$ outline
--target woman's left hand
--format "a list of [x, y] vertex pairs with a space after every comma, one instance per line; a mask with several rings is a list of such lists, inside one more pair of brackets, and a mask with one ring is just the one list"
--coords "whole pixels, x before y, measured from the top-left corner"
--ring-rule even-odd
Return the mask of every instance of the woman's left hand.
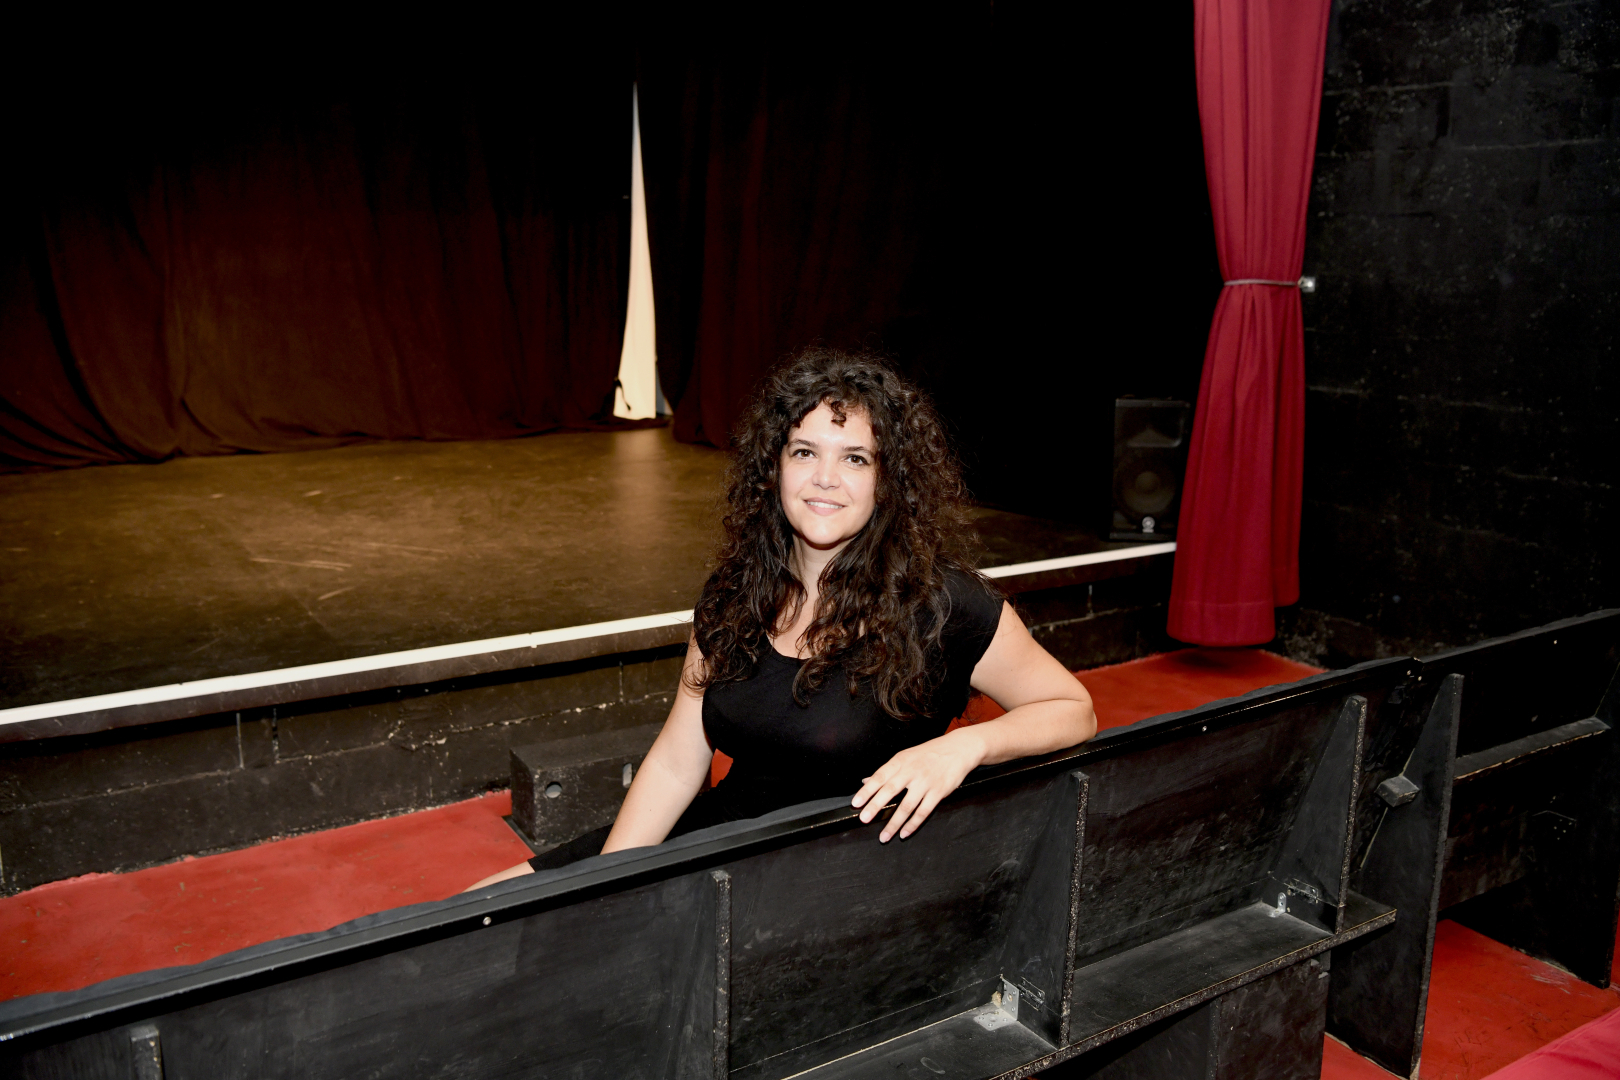
[[888, 842], [897, 832], [902, 839], [910, 836], [927, 818], [938, 804], [961, 784], [969, 772], [982, 763], [986, 752], [983, 740], [970, 728], [961, 728], [899, 752], [867, 779], [852, 800], [852, 806], [863, 808], [860, 819], [869, 824], [886, 804], [903, 790], [905, 795], [880, 834], [880, 842]]

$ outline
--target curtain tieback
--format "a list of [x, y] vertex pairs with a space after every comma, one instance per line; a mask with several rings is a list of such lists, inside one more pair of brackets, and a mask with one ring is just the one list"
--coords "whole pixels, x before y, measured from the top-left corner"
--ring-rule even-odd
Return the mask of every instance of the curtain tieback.
[[1307, 279], [1303, 278], [1293, 281], [1287, 281], [1263, 279], [1240, 279], [1224, 281], [1223, 286], [1227, 287], [1241, 285], [1266, 285], [1282, 287], [1302, 287]]

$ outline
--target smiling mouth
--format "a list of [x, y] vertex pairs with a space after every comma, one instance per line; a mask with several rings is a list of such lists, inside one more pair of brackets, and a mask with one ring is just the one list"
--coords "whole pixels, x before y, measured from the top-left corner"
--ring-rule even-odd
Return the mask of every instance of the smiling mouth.
[[844, 505], [824, 500], [806, 499], [805, 504], [818, 512], [827, 513], [843, 509]]

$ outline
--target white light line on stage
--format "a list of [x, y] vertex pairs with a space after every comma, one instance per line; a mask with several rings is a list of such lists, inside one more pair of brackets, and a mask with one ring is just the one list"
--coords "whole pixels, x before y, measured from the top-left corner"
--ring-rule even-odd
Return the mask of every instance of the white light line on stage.
[[0, 710], [0, 726], [16, 723], [297, 682], [518, 649], [689, 623], [691, 611], [680, 611], [482, 640], [444, 645], [252, 673], [220, 677]]
[[[680, 611], [549, 630], [237, 675], [233, 675], [0, 710], [0, 726], [265, 687], [521, 649], [690, 623], [691, 611]], [[1177, 548], [1174, 541], [987, 568], [982, 571], [989, 578], [1017, 577], [1080, 566], [1171, 553]]]
[[1023, 563], [986, 568], [981, 571], [989, 578], [999, 578], [1021, 576], [1087, 565], [1173, 553], [1176, 549], [1176, 542], [1166, 542]]

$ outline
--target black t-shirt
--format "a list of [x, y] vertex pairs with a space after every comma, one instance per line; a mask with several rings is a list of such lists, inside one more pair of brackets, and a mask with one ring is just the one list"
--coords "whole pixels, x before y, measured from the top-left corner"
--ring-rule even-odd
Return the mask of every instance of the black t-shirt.
[[714, 791], [695, 801], [693, 820], [683, 822], [682, 832], [707, 823], [756, 816], [803, 801], [840, 795], [853, 796], [867, 777], [900, 750], [940, 736], [967, 705], [971, 673], [988, 648], [999, 623], [1002, 601], [982, 579], [955, 571], [947, 577], [948, 616], [941, 639], [943, 672], [925, 715], [899, 721], [881, 710], [865, 687], [852, 698], [843, 672], [834, 669], [804, 707], [793, 701], [792, 685], [802, 662], [768, 648], [749, 679], [707, 687], [703, 700], [703, 723], [710, 743], [733, 759], [732, 768]]

